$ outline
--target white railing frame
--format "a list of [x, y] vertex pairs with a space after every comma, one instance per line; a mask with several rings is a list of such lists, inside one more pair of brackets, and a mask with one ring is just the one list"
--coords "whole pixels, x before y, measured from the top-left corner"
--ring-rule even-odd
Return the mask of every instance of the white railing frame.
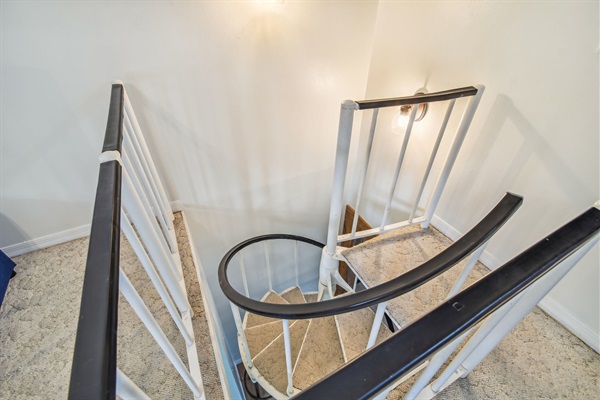
[[474, 328], [475, 332], [436, 379], [431, 381], [451, 355], [468, 335], [471, 331], [468, 331], [443, 348], [430, 359], [426, 369], [411, 388], [405, 398], [423, 400], [432, 398], [459, 378], [467, 376], [535, 307], [562, 279], [600, 240], [600, 233], [595, 236], [578, 250], [517, 296], [492, 314], [478, 327]]
[[414, 225], [421, 224], [424, 228], [428, 227], [432, 218], [473, 118], [485, 88], [481, 85], [477, 85], [477, 94], [470, 96], [455, 134], [453, 142], [425, 210], [423, 216], [415, 216], [426, 185], [431, 179], [431, 170], [447, 128], [450, 117], [455, 107], [456, 99], [447, 100], [448, 106], [430, 156], [415, 202], [411, 207], [409, 218], [404, 221], [386, 223], [389, 214], [400, 172], [406, 153], [418, 107], [412, 107], [408, 124], [406, 130], [396, 166], [389, 195], [387, 199], [381, 224], [378, 228], [356, 231], [357, 221], [368, 169], [370, 162], [373, 139], [377, 122], [378, 108], [374, 108], [366, 148], [366, 154], [364, 164], [359, 172], [360, 176], [354, 217], [351, 233], [338, 235], [343, 204], [344, 185], [347, 171], [354, 114], [359, 108], [357, 103], [349, 100], [345, 101], [341, 107], [331, 205], [327, 241], [327, 254], [334, 257], [338, 243], [353, 239], [362, 238]]
[[[192, 322], [193, 313], [188, 299], [173, 221], [174, 217], [169, 203], [126, 91], [123, 86], [124, 101], [123, 130], [123, 153], [113, 152], [100, 158], [112, 157], [122, 164], [122, 228], [124, 233], [175, 323], [186, 344], [188, 366], [183, 362], [141, 298], [125, 274], [120, 270], [120, 290], [194, 395], [194, 399], [205, 399]], [[144, 393], [123, 373], [118, 370], [117, 383], [117, 392], [125, 398], [144, 398]]]
[[354, 218], [350, 234], [339, 234], [343, 206], [344, 192], [348, 166], [354, 117], [355, 112], [360, 110], [359, 103], [348, 99], [341, 104], [331, 200], [326, 244], [321, 259], [319, 277], [319, 300], [332, 295], [335, 285], [346, 286], [344, 280], [340, 278], [338, 271], [338, 262], [345, 247], [338, 247], [338, 243], [371, 236], [419, 224], [424, 228], [428, 227], [432, 218], [473, 118], [485, 88], [481, 85], [476, 85], [477, 93], [470, 97], [457, 128], [454, 138], [423, 215], [416, 216], [417, 210], [427, 183], [431, 178], [431, 171], [450, 118], [455, 107], [456, 99], [445, 100], [449, 103], [433, 148], [414, 204], [410, 208], [409, 218], [403, 221], [387, 223], [402, 165], [404, 161], [417, 111], [419, 106], [413, 105], [396, 165], [389, 194], [387, 198], [380, 226], [372, 229], [357, 231], [357, 222], [366, 179], [371, 158], [371, 154], [379, 109], [374, 107], [367, 143], [365, 161], [360, 170]]

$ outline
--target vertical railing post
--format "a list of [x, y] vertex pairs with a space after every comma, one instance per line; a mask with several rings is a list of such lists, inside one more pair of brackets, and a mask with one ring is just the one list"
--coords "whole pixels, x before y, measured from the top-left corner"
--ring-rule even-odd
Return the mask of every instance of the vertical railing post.
[[383, 320], [385, 311], [388, 302], [383, 302], [378, 304], [372, 327], [370, 333], [366, 348], [367, 350], [374, 346]]
[[264, 241], [263, 244], [264, 249], [266, 266], [267, 270], [267, 274], [269, 289], [271, 291], [273, 291], [272, 273], [271, 268], [269, 253], [269, 250], [268, 241]]
[[246, 297], [249, 297], [249, 289], [247, 279], [244, 262], [242, 253], [240, 250], [239, 256], [240, 270], [242, 278], [242, 282], [244, 287], [244, 290]]
[[293, 395], [292, 366], [291, 343], [289, 323], [289, 320], [282, 320], [283, 328], [284, 343], [286, 364], [287, 380], [287, 393], [290, 397]]
[[461, 365], [467, 371], [462, 375], [465, 376], [489, 354], [497, 345], [542, 299], [579, 261], [592, 247], [598, 243], [600, 236], [596, 236], [574, 254], [557, 266], [529, 288], [527, 290], [524, 295], [510, 311], [485, 338]]
[[168, 255], [160, 244], [160, 240], [152, 225], [150, 217], [143, 212], [144, 208], [127, 173], [123, 173], [123, 204], [137, 230], [142, 234], [142, 239], [162, 277], [181, 313], [191, 310], [186, 296], [178, 282], [182, 275], [172, 267], [172, 258]]
[[295, 278], [295, 282], [297, 287], [300, 288], [299, 277], [299, 269], [298, 250], [298, 240], [294, 241], [294, 264]]
[[126, 375], [117, 367], [116, 386], [116, 393], [121, 399], [126, 400], [150, 400], [150, 398]]
[[413, 106], [410, 115], [407, 127], [405, 132], [403, 141], [396, 166], [395, 172], [393, 178], [392, 184], [386, 205], [383, 215], [381, 224], [379, 229], [384, 230], [385, 222], [389, 213], [395, 192], [401, 169], [405, 156], [412, 130], [417, 111], [420, 108], [417, 106]]
[[411, 224], [413, 220], [424, 190], [426, 184], [438, 151], [443, 137], [447, 127], [448, 122], [452, 113], [456, 100], [452, 99], [449, 104], [437, 137], [432, 150], [429, 161], [416, 198], [408, 220]]
[[338, 266], [338, 262], [332, 258], [336, 253], [342, 207], [345, 180], [348, 164], [353, 123], [354, 113], [358, 109], [358, 105], [355, 101], [347, 100], [341, 104], [337, 144], [334, 171], [333, 186], [330, 207], [329, 219], [327, 235], [327, 242], [322, 254], [320, 263], [319, 292], [319, 300], [328, 287], [328, 282], [331, 282], [331, 274], [337, 270]]
[[470, 255], [461, 273], [455, 282], [453, 286], [445, 298], [447, 299], [452, 297], [459, 292], [466, 281], [487, 245], [488, 242], [485, 242], [476, 250]]
[[427, 228], [430, 223], [453, 166], [475, 113], [485, 88], [483, 85], [477, 85], [477, 94], [471, 97], [463, 115], [455, 136], [452, 146], [448, 155], [441, 173], [439, 177], [425, 213], [425, 221], [421, 224], [423, 228]]
[[194, 340], [191, 334], [185, 326], [167, 290], [161, 280], [143, 246], [135, 232], [126, 214], [122, 211], [121, 216], [121, 227], [131, 246], [154, 286], [166, 307], [188, 346], [193, 344]]
[[203, 397], [202, 382], [196, 382], [191, 374], [177, 353], [177, 352], [160, 327], [127, 277], [121, 269], [119, 276], [120, 276], [119, 285], [121, 292], [144, 324], [157, 343], [171, 362], [180, 375], [194, 394], [195, 399], [199, 399]]
[[170, 229], [173, 229], [173, 215], [165, 192], [160, 181], [157, 171], [142, 133], [130, 101], [126, 92], [124, 90], [124, 110], [132, 125], [134, 132], [133, 132], [141, 151], [141, 155], [146, 161], [145, 165], [146, 165], [148, 169], [147, 173], [149, 178], [152, 183], [157, 197], [162, 205], [161, 209], [163, 217], [164, 217]]
[[250, 354], [248, 345], [246, 337], [244, 332], [243, 327], [242, 321], [240, 316], [240, 312], [237, 306], [232, 303], [230, 303], [231, 308], [239, 338], [240, 338], [244, 352], [248, 367], [249, 368], [253, 367], [252, 359]]
[[351, 232], [351, 237], [354, 237], [356, 232], [358, 222], [359, 214], [359, 209], [363, 191], [366, 180], [372, 148], [377, 122], [379, 110], [377, 107], [373, 112], [369, 135], [366, 150], [364, 166], [360, 180], [359, 185], [354, 215]]

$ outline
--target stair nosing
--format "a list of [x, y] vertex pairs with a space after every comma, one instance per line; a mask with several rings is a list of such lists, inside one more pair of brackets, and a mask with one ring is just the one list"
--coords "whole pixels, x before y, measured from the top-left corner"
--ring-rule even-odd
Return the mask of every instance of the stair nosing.
[[306, 331], [296, 360], [292, 369], [292, 376], [293, 376], [296, 370], [297, 365], [301, 358], [302, 353], [304, 349], [304, 346], [306, 342], [306, 338], [308, 333], [310, 330], [313, 320], [314, 319], [309, 319], [309, 324]]

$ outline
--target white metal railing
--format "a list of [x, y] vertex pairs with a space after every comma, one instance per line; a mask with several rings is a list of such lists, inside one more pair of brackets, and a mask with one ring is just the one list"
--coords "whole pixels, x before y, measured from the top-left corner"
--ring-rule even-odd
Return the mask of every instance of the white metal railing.
[[[341, 106], [331, 203], [326, 245], [321, 264], [321, 284], [319, 290], [319, 299], [327, 293], [332, 297], [332, 285], [337, 284], [347, 289], [344, 280], [340, 278], [335, 260], [340, 260], [344, 248], [337, 245], [342, 242], [367, 237], [418, 224], [425, 228], [429, 226], [447, 181], [484, 91], [482, 84], [476, 86], [429, 94], [419, 94], [411, 97], [357, 102], [349, 100], [343, 102]], [[380, 224], [375, 228], [357, 231], [357, 227], [367, 178], [372, 162], [373, 146], [380, 108], [395, 107], [402, 104], [412, 106], [401, 146], [398, 155], [388, 193], [385, 199]], [[400, 221], [388, 221], [400, 175], [404, 164], [419, 104], [444, 101], [448, 104], [435, 141], [432, 147], [425, 170], [417, 190], [417, 196], [409, 208], [410, 212], [407, 219]], [[359, 110], [373, 109], [368, 137], [364, 151], [364, 161], [358, 169], [358, 183], [356, 199], [354, 206], [355, 213], [350, 234], [339, 234], [339, 230], [344, 202], [344, 188], [347, 175], [354, 116]], [[457, 100], [462, 97], [468, 97], [468, 102], [454, 135], [452, 143], [424, 211], [419, 214], [419, 208], [427, 184], [434, 178], [431, 173], [434, 162], [439, 155], [440, 145], [446, 133], [451, 116]]]
[[[122, 154], [103, 155], [120, 160], [123, 168], [121, 227], [125, 235], [185, 341], [187, 354], [188, 366], [183, 362], [175, 349], [123, 271], [120, 271], [119, 287], [124, 296], [192, 392], [195, 399], [204, 399], [204, 393], [192, 323], [192, 310], [188, 300], [173, 222], [174, 218], [171, 208], [155, 167], [130, 101], [123, 87], [124, 102], [123, 111], [123, 149]], [[123, 398], [135, 398], [143, 392], [119, 370], [117, 377], [117, 394]]]
[[[310, 311], [311, 304], [296, 304], [294, 311], [285, 309], [275, 310], [257, 309], [261, 305], [267, 305], [266, 298], [272, 293], [295, 286], [300, 288], [298, 271], [301, 265], [308, 273], [307, 267], [314, 272], [319, 257], [306, 257], [306, 251], [299, 253], [298, 242], [303, 241], [311, 244], [315, 256], [322, 254], [323, 244], [305, 238], [282, 234], [270, 234], [249, 239], [235, 246], [224, 256], [219, 269], [219, 281], [224, 292], [229, 299], [238, 335], [238, 342], [243, 362], [251, 379], [258, 381], [273, 397], [283, 399], [299, 393], [294, 387], [293, 377], [294, 369], [292, 357], [290, 330], [298, 320], [340, 314], [359, 303], [356, 297], [352, 300], [356, 285], [345, 294], [337, 297], [338, 303], [332, 305], [328, 302], [319, 304], [320, 310]], [[506, 194], [496, 207], [461, 239], [426, 263], [414, 269], [415, 273], [396, 282], [398, 291], [396, 297], [408, 292], [447, 270], [460, 261], [466, 258], [466, 263], [452, 288], [448, 289], [447, 299], [462, 289], [476, 262], [490, 238], [510, 217], [522, 202], [522, 197], [512, 194]], [[263, 375], [253, 361], [245, 330], [248, 323], [248, 312], [281, 319], [283, 345], [281, 355], [286, 367], [281, 366], [281, 373], [286, 372], [287, 388], [275, 388]], [[364, 295], [360, 300], [364, 307], [377, 305], [376, 311], [370, 324], [370, 333], [363, 349], [368, 350], [374, 346], [386, 315], [386, 307], [390, 297], [364, 284], [368, 291], [379, 293], [380, 301], [373, 301]], [[305, 281], [302, 287], [315, 294], [318, 286], [314, 288]], [[254, 277], [251, 288], [247, 278], [249, 274]], [[241, 315], [241, 308], [248, 310], [245, 315]], [[397, 322], [392, 320], [397, 328], [401, 328]], [[229, 263], [232, 268], [227, 272]]]

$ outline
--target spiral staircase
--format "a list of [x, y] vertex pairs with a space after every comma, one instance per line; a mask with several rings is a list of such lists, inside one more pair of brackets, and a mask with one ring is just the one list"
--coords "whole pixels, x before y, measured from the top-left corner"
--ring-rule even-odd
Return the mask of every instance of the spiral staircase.
[[[320, 318], [290, 321], [291, 348], [293, 371], [293, 393], [297, 393], [334, 371], [366, 350], [368, 340], [375, 313], [369, 309], [363, 309], [353, 312]], [[268, 387], [270, 394], [277, 398], [287, 398], [287, 380], [285, 363], [283, 330], [281, 321], [247, 312], [243, 325], [253, 363], [263, 387]], [[317, 292], [303, 293], [299, 287], [293, 286], [279, 293], [268, 292], [260, 301], [278, 304], [303, 304], [317, 300]], [[386, 325], [381, 325], [376, 344], [390, 337], [392, 333]]]
[[[549, 237], [492, 273], [486, 273], [477, 263], [488, 242], [521, 205], [522, 197], [508, 193], [461, 238], [453, 242], [431, 226], [432, 218], [484, 89], [473, 86], [428, 94], [420, 91], [413, 96], [387, 99], [343, 102], [341, 108], [329, 221], [326, 243], [290, 234], [271, 234], [254, 237], [236, 245], [222, 258], [218, 272], [220, 288], [230, 302], [238, 333], [238, 342], [243, 364], [250, 378], [276, 399], [299, 398], [385, 398], [392, 389], [422, 371], [403, 395], [408, 399], [430, 399], [461, 376], [465, 377], [571, 268], [576, 260], [537, 282], [538, 278], [584, 244], [587, 251], [594, 243], [585, 243], [598, 232], [600, 221], [597, 207], [556, 233], [558, 249], [546, 249]], [[384, 204], [382, 224], [375, 228], [359, 228], [357, 223], [367, 176], [375, 176], [378, 180], [389, 174], [368, 174], [379, 110], [399, 106], [410, 114], [396, 165], [385, 171], [394, 171], [387, 200], [374, 202]], [[417, 112], [438, 103], [448, 104], [420, 184], [411, 193], [418, 193], [413, 204], [400, 204], [401, 212], [392, 212], [397, 186]], [[339, 234], [343, 204], [348, 195], [344, 191], [348, 167], [354, 114], [362, 110], [373, 110], [364, 156], [357, 164], [355, 215], [348, 233]], [[469, 99], [434, 184], [430, 183], [456, 100]], [[352, 285], [339, 272], [339, 262], [345, 262], [356, 277]], [[300, 256], [299, 244], [317, 251], [320, 257]], [[346, 242], [373, 239], [353, 247], [343, 247]], [[406, 220], [392, 222], [390, 215], [408, 215]], [[252, 274], [252, 284], [260, 287], [250, 287], [247, 275]], [[518, 291], [534, 286], [523, 294]]]

